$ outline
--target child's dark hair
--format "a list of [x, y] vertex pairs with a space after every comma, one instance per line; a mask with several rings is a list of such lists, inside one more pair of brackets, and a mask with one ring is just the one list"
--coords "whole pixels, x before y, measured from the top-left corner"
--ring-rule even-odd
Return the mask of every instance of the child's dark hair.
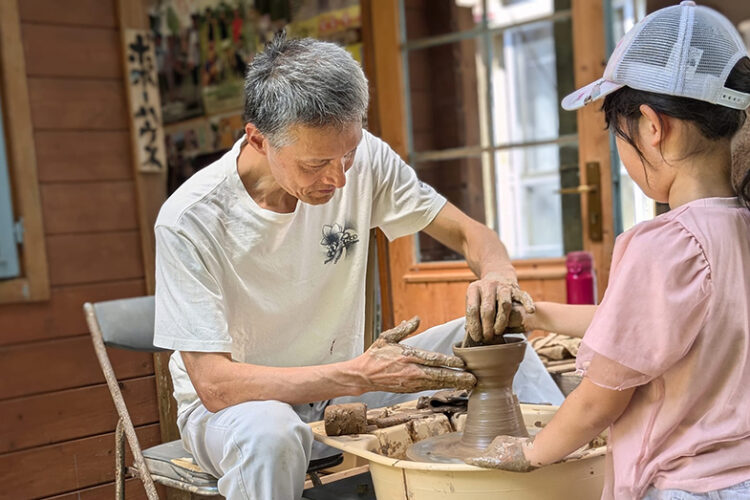
[[[693, 122], [704, 137], [710, 140], [731, 139], [744, 124], [746, 115], [744, 111], [689, 98], [660, 94], [624, 87], [605, 97], [603, 106], [607, 127], [633, 147], [645, 165], [645, 159], [634, 139], [637, 135], [638, 123], [641, 116], [640, 106], [645, 103], [660, 115], [664, 115], [679, 119]], [[743, 57], [734, 67], [727, 78], [725, 87], [750, 94], [750, 59]], [[750, 208], [750, 170], [748, 170], [736, 188], [740, 201]]]

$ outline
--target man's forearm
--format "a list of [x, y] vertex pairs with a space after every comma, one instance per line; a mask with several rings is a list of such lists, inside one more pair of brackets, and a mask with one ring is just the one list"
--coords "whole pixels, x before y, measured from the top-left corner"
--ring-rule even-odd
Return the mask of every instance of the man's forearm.
[[349, 361], [324, 365], [300, 367], [270, 367], [234, 362], [225, 355], [217, 353], [196, 353], [182, 352], [182, 356], [197, 392], [206, 409], [215, 412], [230, 406], [249, 401], [277, 400], [292, 404], [303, 404], [348, 395], [357, 395], [363, 392], [358, 376], [350, 367]]
[[464, 253], [468, 265], [480, 279], [486, 278], [493, 275], [507, 281], [517, 282], [517, 275], [512, 265], [506, 248], [493, 231], [483, 225], [477, 224], [475, 228], [467, 232]]
[[481, 279], [493, 273], [504, 278], [516, 281], [516, 275], [511, 263], [507, 250], [496, 234], [486, 226], [472, 219], [450, 203], [446, 203], [436, 218], [423, 230], [428, 234], [453, 250], [462, 254], [473, 272]]
[[534, 314], [527, 316], [527, 321], [525, 325], [529, 330], [542, 330], [575, 337], [582, 337], [590, 324], [597, 309], [596, 305], [580, 305], [562, 304], [550, 302], [535, 302], [536, 310]]

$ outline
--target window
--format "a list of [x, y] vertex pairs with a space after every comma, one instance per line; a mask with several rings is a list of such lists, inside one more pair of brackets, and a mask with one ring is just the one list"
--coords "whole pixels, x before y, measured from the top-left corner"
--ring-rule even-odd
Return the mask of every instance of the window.
[[[49, 299], [50, 294], [36, 163], [34, 138], [17, 1], [0, 2], [0, 101], [2, 108], [0, 115], [12, 119], [12, 128], [6, 119], [4, 130], [0, 131], [3, 145], [0, 149], [0, 209], [2, 220], [0, 230], [1, 259], [5, 261], [3, 275], [0, 279], [0, 303], [40, 301]], [[23, 245], [17, 245], [21, 232], [17, 221], [23, 221]], [[14, 252], [18, 252], [16, 264], [11, 263]], [[13, 206], [14, 216], [8, 209]]]
[[20, 273], [18, 257], [18, 252], [17, 243], [19, 243], [16, 228], [16, 222], [13, 213], [13, 208], [12, 204], [5, 144], [3, 122], [2, 104], [0, 101], [0, 279], [5, 279], [17, 277]]
[[[408, 160], [422, 178], [469, 215], [497, 231], [513, 258], [557, 257], [582, 247], [581, 230], [563, 231], [563, 227], [580, 228], [580, 197], [560, 194], [560, 188], [578, 186], [578, 145], [575, 113], [562, 113], [559, 100], [573, 90], [572, 33], [570, 5], [564, 0], [400, 0], [405, 20], [402, 48], [407, 79], [407, 110]], [[421, 261], [461, 259], [458, 255], [422, 233], [418, 240], [418, 256]]]

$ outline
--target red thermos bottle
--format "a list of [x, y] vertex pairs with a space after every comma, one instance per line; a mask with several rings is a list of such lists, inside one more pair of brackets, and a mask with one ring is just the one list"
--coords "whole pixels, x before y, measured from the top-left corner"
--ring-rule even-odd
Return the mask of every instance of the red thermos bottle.
[[569, 252], [566, 258], [567, 273], [566, 278], [567, 304], [597, 304], [596, 278], [593, 269], [593, 257], [591, 253], [583, 251]]

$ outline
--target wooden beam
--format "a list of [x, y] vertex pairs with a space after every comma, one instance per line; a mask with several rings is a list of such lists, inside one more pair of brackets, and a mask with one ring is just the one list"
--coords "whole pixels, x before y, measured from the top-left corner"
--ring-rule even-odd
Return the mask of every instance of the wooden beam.
[[[395, 152], [405, 158], [407, 153], [405, 120], [404, 85], [400, 39], [399, 9], [397, 0], [378, 0], [376, 7], [374, 1], [368, 3], [372, 34], [371, 47], [374, 71], [369, 73], [374, 95], [372, 109], [378, 115], [379, 136], [393, 148]], [[381, 266], [380, 280], [383, 300], [383, 328], [390, 327], [402, 319], [408, 319], [409, 312], [399, 306], [405, 304], [406, 284], [401, 278], [414, 263], [414, 236], [407, 236], [388, 243], [383, 235], [379, 235], [378, 244]]]
[[[592, 162], [598, 163], [601, 183], [602, 225], [602, 241], [592, 241], [588, 229], [588, 196], [581, 196], [584, 249], [592, 253], [598, 280], [598, 292], [600, 301], [607, 286], [615, 235], [614, 224], [610, 144], [609, 132], [605, 128], [605, 120], [599, 106], [595, 104], [584, 107], [577, 111], [577, 122], [579, 142], [579, 168], [581, 185], [587, 184], [586, 164]], [[575, 87], [579, 88], [601, 77], [606, 65], [604, 30], [605, 21], [602, 2], [589, 0], [572, 0], [572, 15]]]
[[[115, 428], [118, 418], [111, 395], [105, 383], [91, 386], [0, 401], [0, 421], [4, 422], [0, 430], [0, 454], [52, 444], [109, 432]], [[153, 377], [147, 376], [119, 382], [134, 425], [143, 425], [156, 422], [158, 418]], [[108, 404], [101, 403], [109, 400]]]
[[[166, 197], [167, 173], [166, 164], [162, 171], [145, 173], [139, 168], [137, 135], [133, 127], [133, 122], [129, 119], [132, 149], [132, 155], [140, 231], [141, 245], [147, 292], [152, 295], [155, 290], [155, 240], [153, 228], [160, 208]], [[176, 403], [172, 397], [173, 387], [168, 368], [169, 353], [155, 353], [154, 358], [155, 380], [161, 435], [163, 443], [181, 438], [176, 423], [177, 416]], [[117, 0], [117, 14], [122, 44], [124, 48], [127, 29], [150, 29], [147, 9], [149, 2], [145, 0]], [[189, 499], [191, 494], [168, 489], [168, 498], [172, 500]], [[123, 51], [122, 66], [126, 68], [127, 62]], [[125, 85], [128, 85], [127, 70], [124, 70]], [[128, 96], [128, 104], [130, 104], [130, 92], [125, 92]]]

